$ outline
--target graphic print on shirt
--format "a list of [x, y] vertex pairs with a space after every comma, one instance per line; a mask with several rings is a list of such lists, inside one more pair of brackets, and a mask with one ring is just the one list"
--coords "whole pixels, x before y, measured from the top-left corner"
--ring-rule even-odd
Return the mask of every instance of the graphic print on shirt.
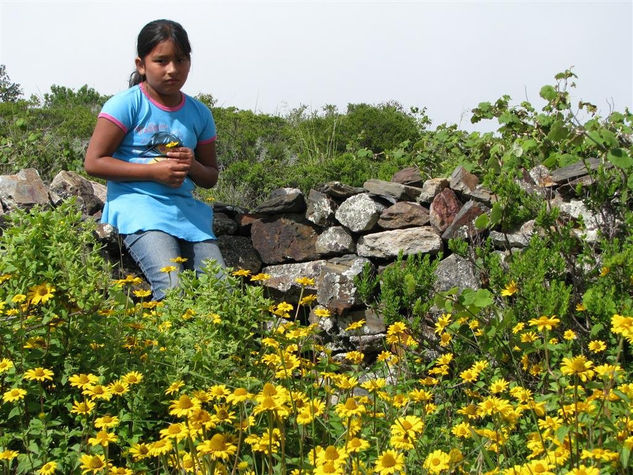
[[166, 155], [169, 150], [173, 148], [182, 146], [181, 140], [175, 135], [169, 132], [162, 131], [154, 133], [151, 137], [142, 153], [142, 156], [150, 157], [149, 163], [156, 162], [167, 159]]

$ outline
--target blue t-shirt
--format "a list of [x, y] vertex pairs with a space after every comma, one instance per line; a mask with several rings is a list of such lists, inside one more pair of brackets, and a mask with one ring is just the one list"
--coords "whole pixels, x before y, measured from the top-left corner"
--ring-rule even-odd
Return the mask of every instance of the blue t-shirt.
[[[125, 133], [125, 137], [113, 156], [118, 159], [134, 163], [149, 163], [159, 160], [167, 159], [165, 155], [170, 146], [184, 146], [195, 150], [198, 145], [213, 142], [216, 137], [216, 128], [211, 112], [204, 104], [182, 93], [182, 102], [174, 107], [167, 107], [152, 100], [144, 90], [141, 84], [115, 95], [106, 102], [99, 116], [113, 122]], [[107, 185], [107, 198], [101, 221], [116, 226], [120, 234], [130, 234], [138, 231], [159, 230], [188, 241], [196, 242], [215, 238], [212, 228], [213, 212], [211, 207], [193, 197], [194, 182], [188, 176], [179, 188], [173, 188], [154, 181], [120, 181], [108, 180]]]

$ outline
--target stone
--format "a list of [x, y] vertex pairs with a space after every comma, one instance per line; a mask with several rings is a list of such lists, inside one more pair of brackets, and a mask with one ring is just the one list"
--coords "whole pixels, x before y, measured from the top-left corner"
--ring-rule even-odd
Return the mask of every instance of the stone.
[[420, 188], [423, 186], [423, 182], [422, 177], [420, 171], [418, 167], [408, 167], [397, 172], [393, 175], [391, 181], [405, 185]]
[[497, 200], [497, 196], [491, 193], [491, 192], [480, 185], [477, 185], [474, 190], [467, 191], [463, 191], [462, 194], [465, 198], [472, 200], [477, 201], [487, 206], [487, 207], [491, 207]]
[[440, 236], [435, 229], [429, 226], [424, 226], [397, 230], [390, 230], [366, 235], [361, 237], [357, 243], [357, 253], [359, 256], [383, 259], [397, 257], [400, 251], [405, 255], [424, 253], [436, 253], [442, 250], [443, 244]]
[[383, 210], [378, 221], [378, 225], [384, 229], [397, 229], [415, 226], [423, 226], [429, 223], [429, 211], [417, 203], [405, 201], [401, 201]]
[[260, 219], [265, 216], [244, 212], [246, 213], [238, 213], [234, 219], [238, 226], [237, 233], [246, 236], [250, 236], [251, 232], [251, 227], [254, 222]]
[[540, 187], [551, 187], [556, 184], [553, 179], [548, 168], [541, 164], [536, 166], [529, 170], [528, 175], [534, 184]]
[[335, 215], [338, 222], [353, 232], [364, 232], [372, 230], [376, 224], [385, 206], [370, 197], [369, 193], [361, 193], [353, 196], [344, 201], [337, 209]]
[[476, 201], [470, 200], [463, 206], [460, 209], [442, 235], [442, 239], [447, 240], [453, 238], [457, 230], [466, 225], [468, 235], [474, 235], [480, 232], [474, 225], [473, 221], [480, 215], [490, 210], [482, 204]]
[[462, 206], [462, 204], [453, 190], [449, 188], [445, 188], [432, 201], [429, 215], [431, 224], [441, 232], [444, 232], [451, 223]]
[[[587, 165], [582, 161], [558, 169], [551, 172], [551, 178], [556, 184], [560, 185], [588, 174], [590, 170], [596, 170], [601, 164], [601, 160], [596, 158], [587, 160]], [[606, 168], [612, 165], [608, 162], [603, 164]]]
[[7, 213], [17, 209], [29, 209], [36, 205], [45, 206], [50, 204], [49, 194], [37, 170], [31, 168], [20, 170], [16, 175], [4, 175], [0, 176], [0, 202], [5, 206]]
[[328, 228], [319, 235], [315, 245], [317, 253], [323, 257], [338, 255], [349, 254], [355, 252], [356, 246], [352, 236], [343, 226], [335, 226]]
[[107, 197], [107, 186], [103, 184], [98, 182], [90, 181], [95, 197], [103, 204], [105, 204]]
[[248, 237], [236, 235], [219, 235], [217, 243], [227, 266], [234, 269], [243, 269], [250, 270], [253, 275], [259, 273], [262, 267], [262, 262], [257, 252]]
[[388, 198], [392, 198], [396, 200], [416, 200], [421, 193], [421, 189], [397, 183], [374, 179], [370, 179], [364, 183], [363, 188], [371, 193]]
[[62, 202], [74, 196], [78, 205], [84, 214], [90, 215], [98, 211], [103, 208], [104, 203], [95, 195], [93, 185], [89, 180], [74, 172], [68, 171], [60, 171], [53, 179], [49, 187], [49, 193], [51, 200], [56, 207]]
[[238, 224], [226, 214], [222, 212], [214, 212], [213, 227], [213, 231], [216, 236], [237, 234], [236, 233], [238, 229]]
[[436, 280], [434, 284], [434, 292], [444, 292], [452, 288], [457, 287], [460, 291], [468, 288], [475, 290], [479, 289], [481, 285], [479, 277], [475, 266], [471, 261], [456, 254], [452, 254], [441, 261], [436, 269], [435, 274]]
[[479, 184], [479, 180], [477, 176], [469, 172], [462, 166], [458, 166], [453, 172], [449, 180], [450, 182], [450, 188], [458, 192], [469, 192], [475, 189], [478, 184]]
[[272, 214], [299, 213], [305, 211], [306, 207], [305, 199], [303, 193], [297, 188], [280, 188], [273, 191], [268, 199], [255, 208], [254, 212], [256, 213], [268, 215]]
[[334, 199], [324, 193], [314, 190], [310, 190], [307, 201], [306, 219], [318, 226], [325, 227], [334, 223], [334, 215], [338, 205]]
[[333, 198], [338, 201], [342, 201], [347, 199], [354, 195], [365, 192], [364, 188], [354, 187], [337, 181], [333, 181], [324, 184], [317, 190]]
[[293, 261], [298, 262], [313, 260], [319, 258], [315, 246], [318, 235], [314, 225], [305, 221], [301, 215], [282, 215], [256, 220], [251, 227], [251, 237], [254, 247], [265, 264], [279, 264]]
[[433, 179], [426, 180], [422, 186], [422, 190], [416, 201], [420, 203], [428, 204], [432, 202], [435, 197], [446, 188], [449, 187], [449, 181], [445, 178], [431, 178]]
[[496, 249], [501, 249], [524, 248], [528, 246], [530, 240], [534, 233], [535, 220], [530, 220], [525, 223], [517, 230], [513, 232], [508, 232], [492, 231], [489, 233], [489, 237]]
[[[312, 294], [316, 294], [317, 282], [322, 268], [326, 262], [325, 260], [316, 260], [303, 263], [295, 263], [266, 266], [261, 270], [272, 277], [262, 283], [266, 288], [270, 298], [276, 301], [285, 301], [294, 305], [298, 304], [300, 298]], [[297, 283], [297, 278], [306, 278], [315, 280], [315, 285], [302, 286]]]
[[363, 272], [363, 268], [368, 264], [371, 265], [369, 259], [364, 258], [353, 255], [349, 255], [327, 260], [326, 264], [322, 267], [317, 283], [317, 300], [319, 304], [340, 315], [346, 310], [360, 303], [357, 293], [357, 289], [354, 281], [356, 277]]

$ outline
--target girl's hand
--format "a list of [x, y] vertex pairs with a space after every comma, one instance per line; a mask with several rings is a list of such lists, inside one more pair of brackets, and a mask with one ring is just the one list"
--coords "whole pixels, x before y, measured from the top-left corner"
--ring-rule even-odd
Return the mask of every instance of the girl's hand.
[[177, 147], [171, 149], [167, 151], [166, 155], [169, 159], [173, 160], [175, 159], [180, 161], [183, 163], [187, 163], [190, 168], [193, 162], [195, 155], [193, 150], [187, 147]]
[[153, 179], [158, 182], [173, 188], [179, 188], [188, 174], [191, 166], [191, 161], [184, 158], [169, 158], [169, 159], [156, 162], [150, 165], [152, 167], [153, 175]]

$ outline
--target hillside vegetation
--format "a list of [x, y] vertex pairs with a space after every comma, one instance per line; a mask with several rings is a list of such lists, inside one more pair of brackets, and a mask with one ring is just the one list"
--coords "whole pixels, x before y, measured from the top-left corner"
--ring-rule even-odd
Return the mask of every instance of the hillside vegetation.
[[[316, 324], [307, 325], [307, 317], [332, 318], [308, 293], [309, 279], [296, 280], [304, 289], [297, 304], [271, 301], [261, 284], [268, 276], [234, 268], [224, 281], [217, 281], [211, 268], [199, 278], [186, 271], [180, 275], [181, 286], [159, 303], [151, 301], [135, 275], [112, 281], [110, 266], [100, 254], [93, 227], [71, 200], [54, 209], [37, 209], [8, 213], [0, 242], [0, 465], [2, 473], [301, 474], [584, 474], [631, 473], [633, 440], [633, 354], [633, 202], [633, 114], [627, 110], [600, 117], [591, 103], [570, 104], [569, 91], [577, 78], [567, 70], [540, 91], [544, 106], [538, 110], [526, 101], [516, 106], [508, 96], [476, 106], [472, 121], [497, 119], [496, 133], [467, 133], [450, 124], [432, 128], [423, 110], [405, 110], [396, 103], [350, 105], [344, 113], [329, 107], [316, 114], [301, 108], [283, 117], [212, 106], [220, 133], [218, 150], [223, 176], [212, 197], [249, 208], [276, 186], [297, 186], [305, 190], [334, 178], [356, 186], [371, 178], [389, 179], [398, 169], [416, 165], [428, 178], [449, 174], [458, 163], [478, 174], [498, 198], [490, 213], [477, 219], [479, 229], [511, 229], [532, 218], [538, 230], [525, 250], [500, 254], [484, 239], [451, 242], [450, 251], [472, 259], [484, 284], [483, 289], [432, 293], [430, 284], [435, 256], [412, 256], [376, 276], [365, 275], [356, 283], [368, 304], [379, 312], [390, 309], [383, 351], [371, 359], [364, 348], [334, 355]], [[82, 172], [83, 153], [104, 97], [86, 86], [76, 91], [57, 85], [41, 101], [24, 99], [1, 69], [0, 80], [0, 161], [4, 174], [33, 166], [49, 181], [61, 169]], [[562, 219], [557, 208], [520, 187], [516, 179], [538, 164], [552, 169], [591, 158], [600, 160], [587, 182], [568, 190], [601, 219], [600, 237], [591, 243], [573, 231], [580, 225]], [[350, 338], [363, 334], [364, 318], [344, 328]], [[428, 301], [415, 300], [422, 286]], [[427, 312], [432, 304], [441, 311], [439, 316]], [[212, 107], [211, 96], [200, 97]]]

